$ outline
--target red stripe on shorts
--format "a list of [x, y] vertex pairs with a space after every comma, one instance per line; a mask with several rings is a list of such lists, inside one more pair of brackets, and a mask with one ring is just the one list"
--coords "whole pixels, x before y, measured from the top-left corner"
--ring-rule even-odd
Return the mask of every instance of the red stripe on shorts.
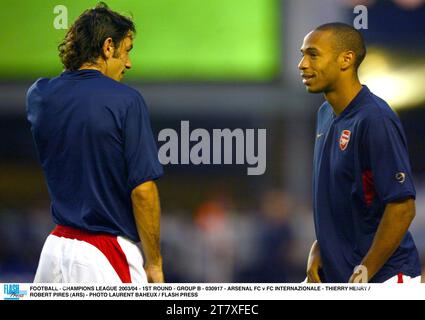
[[93, 233], [74, 228], [67, 226], [58, 225], [52, 232], [53, 235], [70, 239], [74, 239], [86, 242], [94, 246], [103, 253], [118, 275], [123, 283], [131, 283], [130, 271], [126, 256], [117, 240], [117, 236], [101, 233]]
[[403, 273], [399, 272], [401, 273], [398, 273], [398, 279], [397, 283], [403, 283]]

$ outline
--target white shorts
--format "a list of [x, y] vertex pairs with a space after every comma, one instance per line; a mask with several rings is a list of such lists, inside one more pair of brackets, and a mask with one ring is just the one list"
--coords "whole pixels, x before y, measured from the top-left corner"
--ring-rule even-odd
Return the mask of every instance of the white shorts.
[[47, 238], [43, 247], [34, 281], [36, 283], [147, 283], [147, 277], [143, 265], [143, 259], [141, 251], [137, 244], [123, 237], [104, 234], [95, 234], [69, 227], [61, 226], [57, 226]]
[[[421, 276], [413, 277], [413, 278], [409, 276], [401, 274], [400, 272], [399, 274], [383, 282], [384, 283], [399, 283], [412, 284], [421, 283]], [[307, 283], [308, 278], [306, 277], [304, 281], [301, 283]]]
[[384, 283], [399, 283], [412, 284], [421, 283], [421, 276], [413, 277], [413, 278], [409, 276], [405, 275], [404, 275], [401, 273], [399, 273], [399, 274], [383, 282]]

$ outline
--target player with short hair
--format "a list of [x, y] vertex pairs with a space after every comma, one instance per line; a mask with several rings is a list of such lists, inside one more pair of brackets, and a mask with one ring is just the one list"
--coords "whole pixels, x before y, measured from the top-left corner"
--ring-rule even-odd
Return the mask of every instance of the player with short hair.
[[[111, 10], [103, 2], [94, 8], [84, 11], [69, 29], [64, 40], [59, 47], [60, 55], [65, 71], [59, 76], [51, 79], [41, 78], [32, 85], [27, 94], [27, 113], [39, 159], [43, 169], [51, 200], [51, 211], [56, 227], [47, 238], [43, 248], [34, 282], [82, 282], [129, 283], [163, 282], [162, 259], [159, 246], [160, 232], [160, 204], [157, 188], [154, 181], [164, 173], [158, 160], [156, 142], [153, 137], [147, 108], [144, 99], [138, 91], [120, 82], [125, 72], [131, 68], [130, 53], [136, 28], [130, 19]], [[143, 253], [138, 245], [140, 240]]]
[[415, 215], [415, 191], [409, 161], [406, 138], [399, 118], [385, 102], [360, 83], [357, 71], [366, 54], [366, 49], [361, 33], [351, 26], [341, 23], [329, 23], [321, 26], [307, 34], [301, 48], [302, 58], [298, 65], [306, 90], [311, 93], [323, 93], [326, 100], [318, 110], [313, 175], [313, 204], [316, 239], [310, 251], [307, 267], [307, 282], [357, 282], [361, 279], [370, 282], [420, 282], [420, 264], [417, 250], [408, 229]]

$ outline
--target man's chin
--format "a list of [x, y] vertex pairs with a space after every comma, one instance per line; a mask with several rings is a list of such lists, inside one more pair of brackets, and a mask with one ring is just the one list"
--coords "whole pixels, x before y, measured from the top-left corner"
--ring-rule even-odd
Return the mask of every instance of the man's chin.
[[315, 94], [316, 93], [321, 93], [324, 91], [318, 88], [315, 88], [310, 86], [306, 86], [306, 90], [307, 92]]

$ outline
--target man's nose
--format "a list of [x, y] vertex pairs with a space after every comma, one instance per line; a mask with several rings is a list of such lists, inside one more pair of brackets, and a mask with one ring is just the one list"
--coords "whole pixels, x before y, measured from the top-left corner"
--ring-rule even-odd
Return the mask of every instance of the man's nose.
[[307, 62], [305, 58], [306, 57], [302, 57], [298, 65], [298, 68], [301, 70], [303, 70], [307, 68]]
[[132, 65], [131, 61], [132, 60], [128, 59], [125, 65], [126, 69], [131, 69]]

